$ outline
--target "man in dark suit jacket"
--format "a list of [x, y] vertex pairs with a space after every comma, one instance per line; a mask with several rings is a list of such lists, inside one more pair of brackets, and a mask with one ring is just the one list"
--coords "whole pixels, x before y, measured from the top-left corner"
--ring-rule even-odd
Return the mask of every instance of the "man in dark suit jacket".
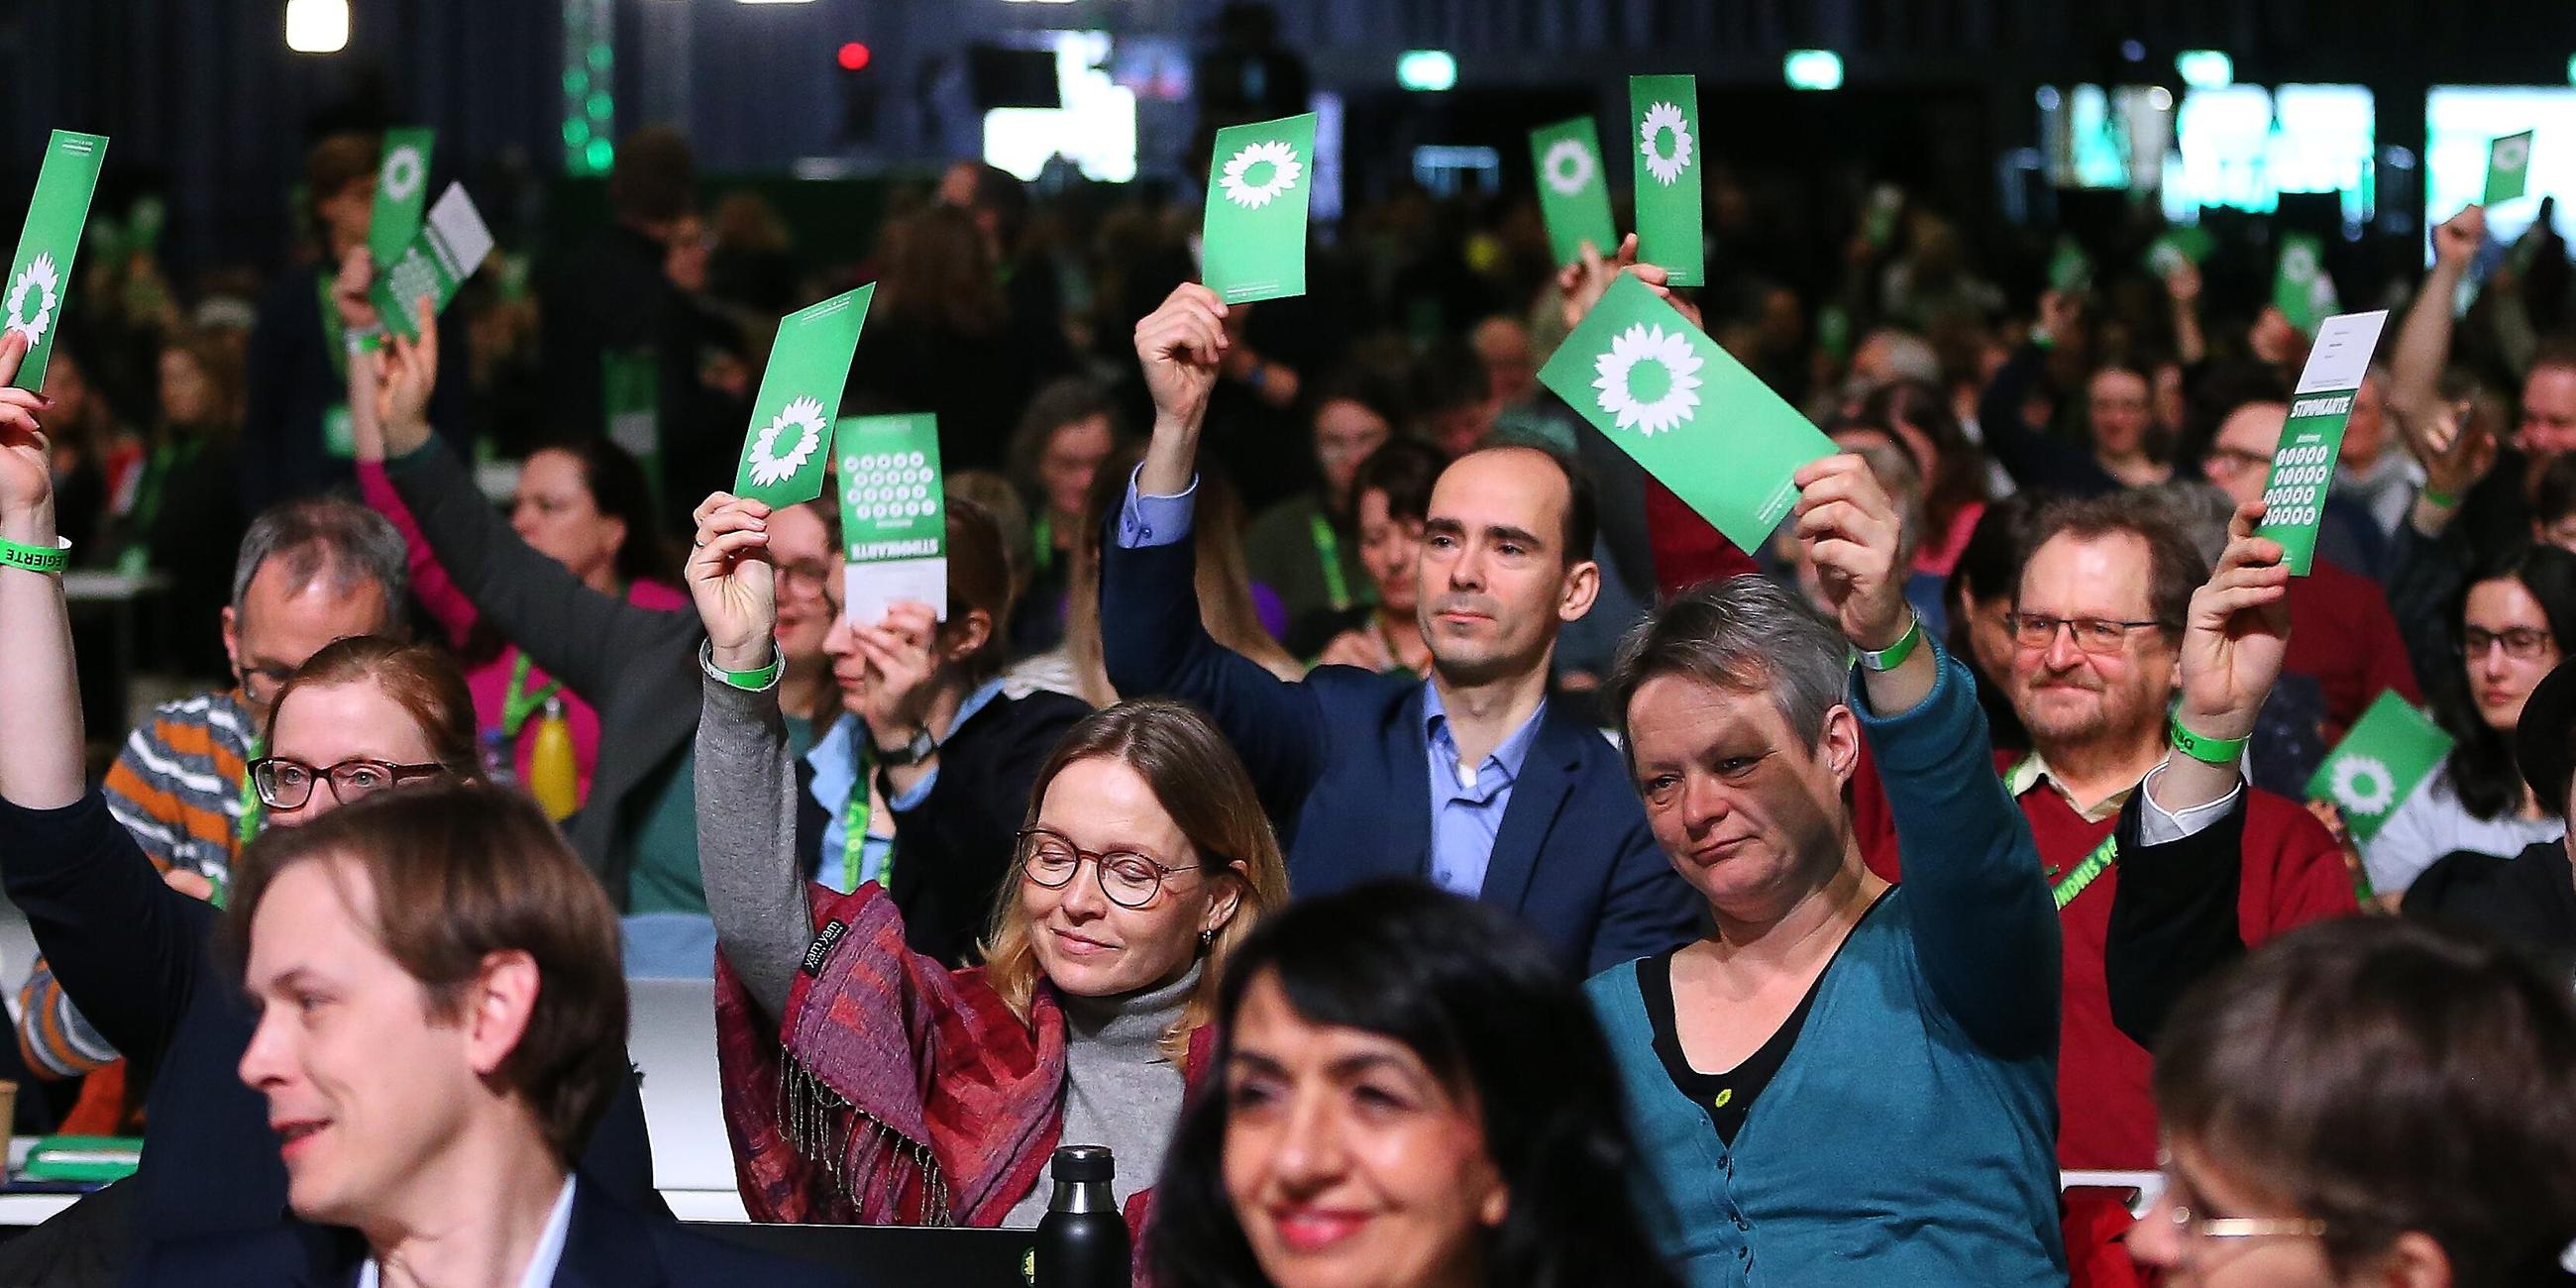
[[1185, 284], [1137, 328], [1137, 347], [1156, 406], [1153, 440], [1103, 550], [1101, 619], [1109, 678], [1122, 695], [1171, 694], [1205, 706], [1243, 756], [1286, 845], [1293, 891], [1318, 895], [1385, 876], [1414, 876], [1512, 910], [1542, 933], [1567, 969], [1586, 974], [1693, 939], [1701, 904], [1657, 850], [1619, 757], [1604, 738], [1548, 701], [1548, 679], [1559, 627], [1586, 614], [1598, 590], [1592, 495], [1582, 475], [1548, 454], [1527, 448], [1488, 448], [1455, 461], [1435, 484], [1426, 524], [1417, 609], [1432, 655], [1431, 678], [1421, 682], [1333, 666], [1290, 684], [1215, 644], [1200, 624], [1189, 530], [1199, 432], [1224, 347], [1223, 303], [1203, 286]]

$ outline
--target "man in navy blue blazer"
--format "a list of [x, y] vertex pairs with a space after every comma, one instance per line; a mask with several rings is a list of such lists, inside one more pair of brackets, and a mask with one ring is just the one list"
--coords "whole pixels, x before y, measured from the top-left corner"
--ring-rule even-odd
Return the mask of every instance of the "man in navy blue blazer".
[[1292, 684], [1216, 644], [1200, 624], [1191, 529], [1199, 432], [1224, 349], [1226, 305], [1203, 285], [1185, 285], [1137, 326], [1136, 345], [1156, 407], [1152, 441], [1103, 546], [1100, 615], [1108, 677], [1121, 694], [1177, 696], [1207, 709], [1244, 758], [1285, 843], [1293, 892], [1318, 895], [1387, 876], [1413, 876], [1513, 911], [1539, 931], [1568, 970], [1584, 975], [1692, 940], [1702, 906], [1657, 849], [1617, 751], [1598, 733], [1547, 700], [1558, 629], [1588, 612], [1599, 588], [1591, 489], [1577, 470], [1542, 451], [1508, 446], [1469, 453], [1438, 478], [1426, 517], [1417, 612], [1433, 660], [1427, 681], [1327, 666]]

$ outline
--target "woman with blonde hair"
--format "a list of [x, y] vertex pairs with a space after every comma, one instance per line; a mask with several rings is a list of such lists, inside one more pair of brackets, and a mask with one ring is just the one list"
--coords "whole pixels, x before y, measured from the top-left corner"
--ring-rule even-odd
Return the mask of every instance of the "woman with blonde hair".
[[703, 505], [687, 578], [710, 636], [696, 757], [700, 854], [720, 949], [718, 1005], [723, 1093], [746, 1203], [756, 1221], [1034, 1227], [1047, 1205], [1041, 1176], [1057, 1144], [1105, 1144], [1114, 1152], [1116, 1195], [1135, 1227], [1179, 1115], [1188, 1073], [1200, 1066], [1223, 965], [1256, 921], [1287, 898], [1282, 858], [1240, 760], [1202, 716], [1174, 702], [1138, 702], [1094, 713], [1066, 734], [1038, 774], [979, 967], [955, 971], [906, 947], [901, 912], [874, 882], [844, 896], [802, 879], [794, 852], [795, 787], [775, 696], [766, 505], [719, 494]]

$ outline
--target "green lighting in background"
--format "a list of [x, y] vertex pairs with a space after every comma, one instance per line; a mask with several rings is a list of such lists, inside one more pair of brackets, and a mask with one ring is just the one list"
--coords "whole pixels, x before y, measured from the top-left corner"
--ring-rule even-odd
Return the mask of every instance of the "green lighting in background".
[[575, 177], [605, 175], [613, 160], [614, 102], [611, 90], [614, 83], [613, 0], [563, 0], [563, 125], [565, 173]]
[[1406, 51], [1398, 58], [1397, 79], [1401, 88], [1409, 91], [1426, 92], [1447, 91], [1455, 86], [1457, 75], [1455, 56], [1444, 50], [1424, 49]]
[[1835, 51], [1816, 49], [1791, 50], [1785, 57], [1783, 67], [1786, 83], [1795, 90], [1830, 91], [1839, 88], [1843, 82], [1843, 65], [1840, 57]]
[[2222, 88], [2233, 83], [2232, 58], [2222, 50], [2185, 50], [2176, 56], [2176, 70], [2187, 87], [2202, 90]]

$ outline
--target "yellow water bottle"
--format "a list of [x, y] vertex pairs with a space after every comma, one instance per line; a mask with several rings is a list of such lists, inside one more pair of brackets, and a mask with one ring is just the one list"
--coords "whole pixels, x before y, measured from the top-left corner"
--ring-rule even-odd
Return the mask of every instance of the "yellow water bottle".
[[560, 823], [579, 807], [578, 771], [571, 734], [559, 697], [549, 697], [546, 703], [536, 731], [527, 781], [531, 795], [549, 818]]

